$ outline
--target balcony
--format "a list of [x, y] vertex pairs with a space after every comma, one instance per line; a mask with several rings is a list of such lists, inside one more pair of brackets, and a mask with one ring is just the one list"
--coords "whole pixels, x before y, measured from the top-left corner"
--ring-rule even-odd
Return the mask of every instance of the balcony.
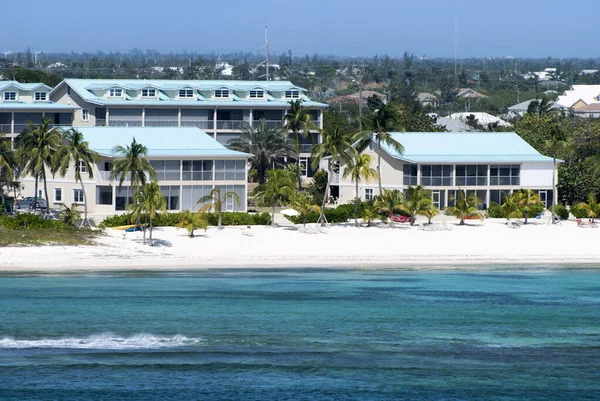
[[179, 124], [178, 120], [162, 120], [150, 121], [146, 120], [145, 123], [145, 127], [177, 127], [180, 125]]
[[110, 179], [111, 171], [99, 170], [96, 173], [96, 179], [99, 181], [110, 181]]
[[[282, 120], [264, 120], [266, 125], [269, 127], [278, 128], [283, 128], [283, 124]], [[253, 124], [255, 127], [257, 123], [258, 125], [259, 120], [255, 120], [254, 119]]]
[[10, 123], [6, 124], [0, 124], [0, 133], [5, 133], [7, 134], [12, 133], [12, 127]]
[[123, 120], [113, 119], [111, 118], [108, 123], [108, 126], [129, 127], [141, 127], [142, 125], [142, 121], [140, 120]]
[[102, 119], [96, 118], [96, 124], [94, 125], [99, 126], [104, 126], [108, 125], [106, 123], [106, 119]]
[[187, 120], [189, 121], [182, 120], [181, 122], [181, 126], [184, 127], [196, 127], [202, 129], [213, 129], [214, 125], [213, 121], [211, 120]]
[[216, 128], [219, 130], [241, 130], [244, 125], [244, 123], [248, 123], [248, 121], [240, 120], [217, 120], [217, 123]]

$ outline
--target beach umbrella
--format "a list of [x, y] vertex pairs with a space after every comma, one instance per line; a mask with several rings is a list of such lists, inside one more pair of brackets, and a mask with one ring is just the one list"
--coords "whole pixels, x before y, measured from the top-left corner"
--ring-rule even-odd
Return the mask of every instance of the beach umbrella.
[[287, 216], [298, 216], [299, 214], [299, 212], [293, 209], [284, 209], [280, 211], [281, 214]]

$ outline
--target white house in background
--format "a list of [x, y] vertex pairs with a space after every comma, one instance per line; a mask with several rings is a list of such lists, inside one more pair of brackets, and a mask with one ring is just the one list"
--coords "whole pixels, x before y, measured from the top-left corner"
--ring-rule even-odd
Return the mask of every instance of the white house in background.
[[74, 105], [67, 104], [61, 104], [50, 101], [49, 94], [53, 88], [42, 83], [20, 83], [16, 81], [2, 81], [0, 84], [0, 132], [5, 133], [9, 139], [13, 139], [26, 128], [28, 121], [38, 125], [44, 117], [51, 120], [51, 126], [59, 125], [63, 126], [72, 125], [74, 111], [78, 108]]
[[[508, 107], [508, 114], [507, 112], [508, 117], [520, 117], [524, 116], [527, 112], [532, 101], [541, 101], [541, 99], [532, 99], [517, 104], [512, 106]], [[555, 111], [565, 111], [569, 109], [554, 102], [550, 102], [550, 110]]]
[[600, 85], [574, 85], [557, 98], [556, 103], [562, 106], [576, 110], [581, 107], [594, 103], [600, 103]]
[[[263, 118], [272, 127], [283, 127], [283, 117], [290, 106], [289, 101], [301, 100], [317, 127], [323, 129], [323, 111], [328, 105], [310, 100], [306, 94], [306, 90], [287, 81], [190, 80], [173, 80], [65, 79], [49, 93], [50, 99], [57, 103], [77, 106], [73, 124], [77, 126], [176, 127], [198, 127], [222, 144], [226, 144], [231, 139], [239, 137], [245, 124], [253, 125]], [[319, 142], [319, 135], [316, 131], [301, 140], [300, 158], [303, 176], [312, 177], [314, 171], [310, 168], [312, 147]]]
[[[247, 211], [247, 154], [230, 150], [196, 127], [75, 127], [83, 134], [91, 149], [100, 154], [100, 160], [93, 168], [93, 178], [89, 178], [84, 166], [79, 166], [85, 187], [85, 193], [88, 198], [88, 210], [92, 217], [100, 219], [126, 210], [127, 204], [131, 203], [132, 193], [129, 182], [125, 181], [120, 190], [117, 182], [110, 180], [111, 168], [117, 157], [111, 152], [115, 145], [129, 146], [134, 139], [148, 148], [148, 159], [156, 171], [161, 189], [167, 199], [167, 209], [171, 211], [196, 210], [201, 206], [195, 203], [203, 196], [209, 194], [214, 187], [222, 188], [222, 193], [233, 191], [241, 198], [239, 206], [232, 197], [227, 199], [222, 210], [233, 211]], [[73, 203], [83, 203], [84, 194], [79, 183], [75, 183], [73, 170], [69, 169], [65, 177], [49, 177], [48, 184], [49, 204], [63, 203], [69, 206]], [[34, 196], [34, 178], [25, 176], [21, 181], [22, 185], [21, 192], [22, 196]], [[39, 185], [38, 196], [44, 197], [43, 186]]]
[[511, 127], [511, 124], [499, 118], [487, 113], [481, 112], [462, 112], [458, 113], [454, 113], [449, 116], [449, 118], [455, 119], [467, 124], [468, 119], [472, 117], [469, 116], [473, 116], [478, 123], [480, 125], [484, 127], [488, 126], [488, 124], [493, 124], [497, 123], [500, 127]]
[[[553, 159], [540, 154], [514, 132], [488, 133], [469, 132], [463, 133], [434, 133], [416, 132], [414, 133], [392, 133], [393, 138], [402, 144], [405, 150], [403, 154], [399, 154], [390, 147], [383, 145], [381, 151], [374, 142], [368, 151], [372, 158], [372, 168], [377, 169], [377, 154], [381, 153], [382, 186], [387, 189], [405, 190], [410, 186], [422, 185], [431, 190], [434, 204], [441, 210], [451, 204], [451, 199], [459, 188], [476, 194], [486, 206], [493, 202], [501, 202], [503, 194], [522, 188], [534, 190], [548, 207], [555, 199], [552, 189]], [[353, 201], [356, 196], [355, 184], [349, 178], [342, 178], [345, 167], [342, 163], [339, 173], [333, 176], [332, 196], [339, 196], [338, 203], [347, 203]], [[360, 181], [358, 197], [368, 200], [378, 195], [378, 184], [375, 180], [367, 183]]]
[[586, 118], [600, 118], [600, 102], [598, 103], [592, 103], [578, 108], [573, 111], [574, 115], [579, 117]]

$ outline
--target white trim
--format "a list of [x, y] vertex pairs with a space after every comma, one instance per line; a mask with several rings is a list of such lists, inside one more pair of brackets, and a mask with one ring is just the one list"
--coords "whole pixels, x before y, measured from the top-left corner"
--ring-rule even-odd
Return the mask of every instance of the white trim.
[[[5, 102], [17, 102], [19, 99], [19, 92], [17, 91], [4, 91], [3, 93], [2, 100]], [[12, 99], [8, 99], [6, 98], [7, 94], [14, 94], [16, 98]]]
[[[193, 99], [196, 97], [196, 93], [195, 89], [187, 87], [183, 88], [178, 89], [177, 96], [178, 99]], [[185, 96], [181, 96], [182, 92], [184, 92]], [[191, 91], [191, 96], [187, 96], [188, 92], [189, 94]]]
[[[213, 93], [213, 98], [218, 99], [227, 99], [231, 98], [232, 94], [232, 90], [228, 88], [218, 88], [220, 89], [215, 89]], [[222, 94], [218, 96], [217, 96], [217, 92], [219, 92]], [[228, 94], [225, 96], [223, 95], [225, 91]]]
[[[73, 189], [72, 190], [72, 195], [73, 203], [82, 204], [84, 204], [84, 197], [83, 190], [80, 188], [75, 188]], [[83, 200], [81, 201], [76, 200], [76, 192], [80, 192]]]
[[87, 109], [81, 109], [81, 121], [84, 122], [88, 122], [89, 120], [89, 110]]
[[[111, 87], [113, 88], [109, 88], [107, 92], [107, 96], [110, 98], [123, 98], [124, 96], [124, 89], [120, 87]], [[117, 96], [117, 91], [119, 91], [119, 93]]]
[[[62, 203], [63, 201], [63, 188], [61, 187], [55, 187], [54, 190], [54, 203]], [[61, 199], [57, 199], [57, 190], [60, 190], [60, 195]]]
[[[34, 101], [37, 102], [44, 102], [48, 101], [48, 93], [46, 92], [45, 92], [38, 91], [34, 92]], [[43, 99], [37, 99], [38, 95], [43, 95]]]
[[[289, 89], [284, 91], [284, 99], [300, 99], [301, 97], [301, 91], [297, 89]], [[288, 96], [288, 91], [290, 94], [290, 96]]]
[[[143, 99], [156, 99], [158, 94], [158, 92], [156, 88], [142, 88], [140, 91], [140, 97]], [[146, 95], [144, 95], [144, 91], [148, 92], [147, 93]], [[151, 95], [149, 94], [150, 92], [151, 91], [154, 93]]]

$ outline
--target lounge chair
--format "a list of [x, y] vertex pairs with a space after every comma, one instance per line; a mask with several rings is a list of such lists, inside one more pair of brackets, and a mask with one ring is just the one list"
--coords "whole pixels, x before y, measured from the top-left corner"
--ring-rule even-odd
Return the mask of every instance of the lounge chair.
[[519, 225], [516, 224], [509, 220], [507, 223], [507, 227], [509, 228], [513, 228], [514, 229], [519, 228]]

